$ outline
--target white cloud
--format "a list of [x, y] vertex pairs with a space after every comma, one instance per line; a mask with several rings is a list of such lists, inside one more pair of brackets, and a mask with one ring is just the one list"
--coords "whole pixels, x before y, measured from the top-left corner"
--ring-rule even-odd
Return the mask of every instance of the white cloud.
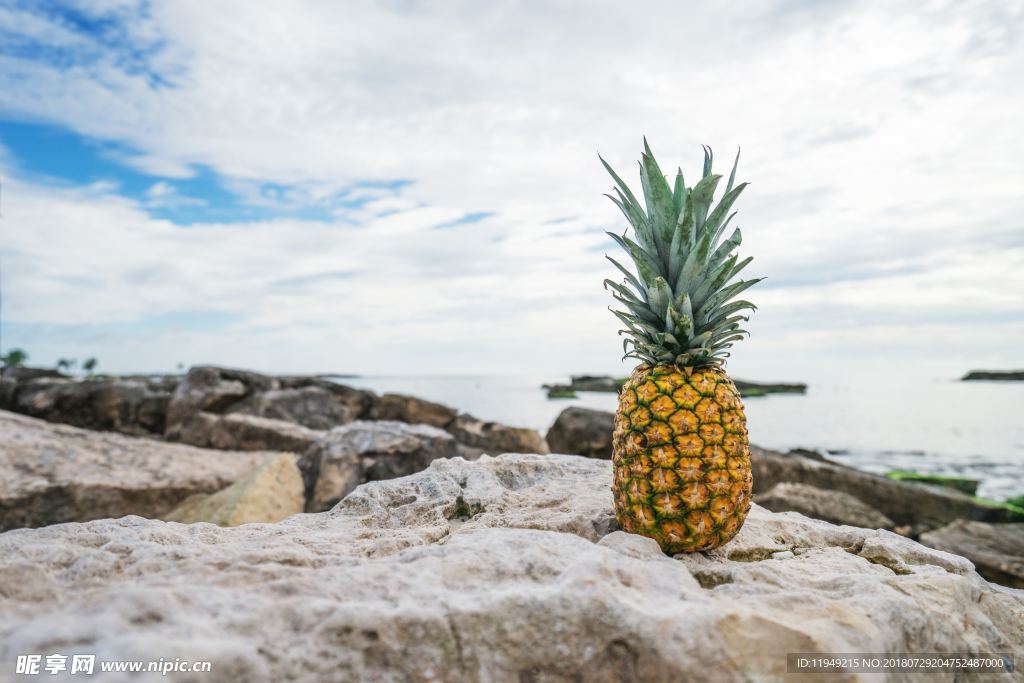
[[[251, 204], [272, 207], [329, 204], [337, 196], [369, 200], [353, 210], [336, 210], [337, 221], [196, 225], [186, 230], [150, 218], [134, 203], [102, 190], [82, 193], [22, 184], [8, 276], [9, 318], [22, 323], [114, 324], [164, 309], [228, 311], [239, 316], [228, 331], [153, 339], [151, 349], [223, 355], [217, 360], [255, 365], [272, 353], [279, 368], [319, 369], [352, 355], [368, 370], [505, 370], [527, 364], [583, 370], [613, 367], [617, 345], [603, 290], [602, 228], [622, 229], [616, 210], [598, 195], [611, 185], [596, 161], [597, 148], [630, 179], [643, 132], [665, 165], [696, 173], [700, 142], [713, 143], [724, 163], [742, 143], [741, 178], [754, 180], [739, 213], [754, 274], [769, 275], [751, 330], [756, 334], [736, 351], [767, 362], [780, 354], [799, 364], [793, 345], [853, 353], [858, 343], [920, 355], [946, 354], [950, 337], [909, 332], [940, 324], [1012, 363], [1013, 346], [1003, 343], [1008, 318], [1023, 315], [1020, 292], [1023, 139], [1018, 130], [1024, 45], [1012, 32], [1023, 14], [1020, 3], [808, 3], [652, 4], [642, 12], [623, 4], [447, 3], [443, 5], [291, 3], [154, 2], [147, 11], [120, 8], [125, 38], [147, 48], [144, 70], [111, 53], [69, 68], [22, 57], [0, 57], [2, 107], [135, 147], [137, 165], [177, 179], [208, 165]], [[436, 231], [435, 226], [482, 210], [496, 214], [480, 223]], [[127, 369], [159, 354], [136, 346], [118, 353]], [[354, 187], [355, 183], [411, 179], [398, 193]], [[255, 358], [234, 358], [253, 345], [258, 327], [262, 345]], [[288, 188], [273, 196], [265, 182]]]

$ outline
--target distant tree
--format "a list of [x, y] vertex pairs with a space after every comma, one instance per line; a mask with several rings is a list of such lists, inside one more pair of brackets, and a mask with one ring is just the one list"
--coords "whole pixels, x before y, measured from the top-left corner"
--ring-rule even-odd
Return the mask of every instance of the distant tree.
[[10, 350], [7, 354], [0, 356], [0, 360], [4, 367], [13, 368], [23, 366], [30, 356], [22, 349], [15, 348]]
[[66, 358], [62, 358], [57, 361], [56, 366], [56, 370], [63, 372], [68, 372], [72, 366], [73, 362], [72, 360]]
[[99, 363], [95, 357], [88, 357], [82, 364], [82, 369], [87, 373], [91, 375]]

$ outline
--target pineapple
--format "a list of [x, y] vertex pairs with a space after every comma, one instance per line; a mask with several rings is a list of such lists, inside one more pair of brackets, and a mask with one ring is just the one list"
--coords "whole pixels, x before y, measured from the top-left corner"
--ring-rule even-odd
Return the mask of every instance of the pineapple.
[[625, 277], [622, 282], [604, 281], [624, 310], [612, 311], [624, 325], [624, 355], [641, 361], [621, 389], [613, 436], [614, 499], [617, 518], [622, 529], [654, 538], [668, 554], [706, 550], [727, 543], [741, 528], [751, 505], [752, 478], [745, 414], [738, 390], [723, 368], [731, 345], [748, 333], [739, 326], [756, 306], [735, 297], [761, 279], [733, 280], [752, 258], [739, 259], [733, 252], [742, 243], [739, 227], [721, 241], [734, 214], [729, 211], [747, 183], [734, 186], [738, 153], [720, 201], [713, 206], [721, 176], [712, 173], [713, 152], [705, 146], [702, 179], [687, 188], [681, 168], [670, 188], [645, 139], [640, 171], [645, 202], [642, 206], [621, 178], [601, 159], [617, 185], [613, 199], [633, 228], [633, 237], [608, 233], [630, 256], [636, 273], [607, 256]]

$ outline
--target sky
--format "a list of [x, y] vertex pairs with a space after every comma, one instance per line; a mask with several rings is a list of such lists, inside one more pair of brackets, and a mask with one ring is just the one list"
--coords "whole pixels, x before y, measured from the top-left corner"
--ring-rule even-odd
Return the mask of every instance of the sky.
[[645, 134], [662, 166], [698, 177], [704, 143], [714, 148], [722, 171], [741, 146], [738, 179], [752, 182], [737, 205], [750, 274], [767, 278], [747, 294], [759, 307], [729, 363], [730, 372], [749, 379], [794, 380], [823, 373], [895, 375], [913, 370], [954, 378], [969, 368], [1024, 367], [1024, 94], [1024, 3], [761, 0], [724, 3], [312, 1], [262, 3], [228, 0], [100, 0], [69, 2], [0, 1], [0, 253], [2, 348], [22, 347], [36, 365], [95, 355], [106, 372], [159, 372], [203, 362], [282, 372], [347, 372], [367, 374], [552, 374], [622, 371], [621, 342], [602, 280], [614, 274], [604, 256], [618, 249], [604, 232], [626, 229], [620, 213], [602, 194], [613, 186], [596, 158], [599, 151], [639, 191], [638, 161]]

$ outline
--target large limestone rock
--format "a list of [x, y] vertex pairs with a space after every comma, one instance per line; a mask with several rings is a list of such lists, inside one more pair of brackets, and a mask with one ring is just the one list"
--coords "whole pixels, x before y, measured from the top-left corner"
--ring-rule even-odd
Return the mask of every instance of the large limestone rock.
[[297, 388], [273, 389], [254, 394], [227, 409], [229, 413], [238, 413], [292, 422], [307, 428], [317, 430], [327, 430], [333, 427], [353, 421], [352, 409], [337, 399], [333, 393], [320, 386], [305, 386]]
[[499, 423], [484, 421], [467, 414], [461, 414], [446, 429], [460, 443], [489, 454], [512, 453], [550, 453], [548, 445], [544, 439], [535, 429], [511, 427]]
[[[245, 370], [207, 366], [198, 366], [191, 369], [177, 387], [168, 405], [165, 434], [166, 439], [204, 446], [213, 444], [214, 439], [208, 431], [219, 423], [211, 415], [247, 415], [256, 418], [288, 422], [309, 430], [325, 430], [369, 415], [375, 401], [374, 394], [311, 376], [269, 376]], [[230, 430], [234, 425], [228, 423], [225, 428]]]
[[363, 482], [401, 477], [425, 469], [435, 459], [459, 456], [456, 441], [447, 433], [432, 426], [389, 421], [358, 421], [332, 430], [305, 453], [298, 463], [305, 479], [309, 512], [317, 512], [329, 509]]
[[167, 521], [186, 523], [206, 522], [226, 526], [258, 522], [276, 522], [303, 511], [305, 504], [303, 479], [296, 465], [296, 456], [288, 453], [282, 453], [260, 466], [243, 478], [226, 488], [213, 494], [194, 494], [163, 518]]
[[925, 545], [961, 555], [972, 561], [981, 575], [992, 581], [1017, 588], [1024, 588], [1024, 523], [997, 524], [960, 520], [942, 528], [922, 534], [920, 541]]
[[443, 429], [453, 422], [457, 414], [455, 410], [445, 405], [412, 396], [401, 394], [383, 394], [376, 402], [369, 417], [374, 420], [391, 421], [397, 421], [415, 424], [424, 424]]
[[191, 494], [217, 491], [231, 484], [274, 455], [270, 453], [214, 451], [106, 432], [96, 432], [48, 422], [0, 410], [0, 530], [133, 514], [151, 517], [164, 515]]
[[203, 412], [192, 417], [182, 427], [178, 435], [182, 442], [206, 448], [234, 450], [272, 450], [302, 453], [326, 433], [306, 428], [292, 422], [243, 414], [220, 415]]
[[546, 435], [546, 440], [552, 452], [607, 459], [612, 458], [612, 435], [614, 427], [614, 414], [610, 412], [578, 407], [569, 407], [561, 412]]
[[174, 383], [173, 378], [146, 378], [142, 377], [102, 378], [80, 380], [64, 377], [28, 375], [10, 382], [0, 399], [0, 407], [49, 421], [63, 423], [89, 429], [113, 431], [134, 435], [161, 435], [165, 428], [165, 416]]
[[765, 508], [776, 512], [795, 511], [807, 516], [837, 524], [843, 524], [868, 528], [882, 528], [892, 530], [894, 526], [892, 520], [845, 492], [820, 489], [806, 484], [782, 482], [766, 492], [755, 495], [754, 500]]
[[[0, 534], [0, 661], [13, 662], [17, 653], [100, 653], [100, 660], [188, 659], [214, 662], [203, 681], [276, 680], [305, 681], [598, 681], [691, 682], [773, 681], [785, 678], [787, 652], [1021, 652], [1024, 647], [1024, 593], [990, 585], [973, 571], [968, 561], [885, 531], [833, 526], [792, 513], [776, 514], [755, 506], [736, 540], [716, 551], [674, 558], [663, 555], [652, 541], [615, 530], [609, 462], [572, 456], [509, 455], [475, 461], [438, 460], [417, 476], [363, 485], [327, 514], [294, 516], [280, 523], [223, 528], [124, 518]], [[801, 676], [800, 680], [854, 681], [855, 675]], [[1005, 675], [971, 676], [971, 680], [1006, 681]], [[900, 680], [933, 680], [920, 674]]]

